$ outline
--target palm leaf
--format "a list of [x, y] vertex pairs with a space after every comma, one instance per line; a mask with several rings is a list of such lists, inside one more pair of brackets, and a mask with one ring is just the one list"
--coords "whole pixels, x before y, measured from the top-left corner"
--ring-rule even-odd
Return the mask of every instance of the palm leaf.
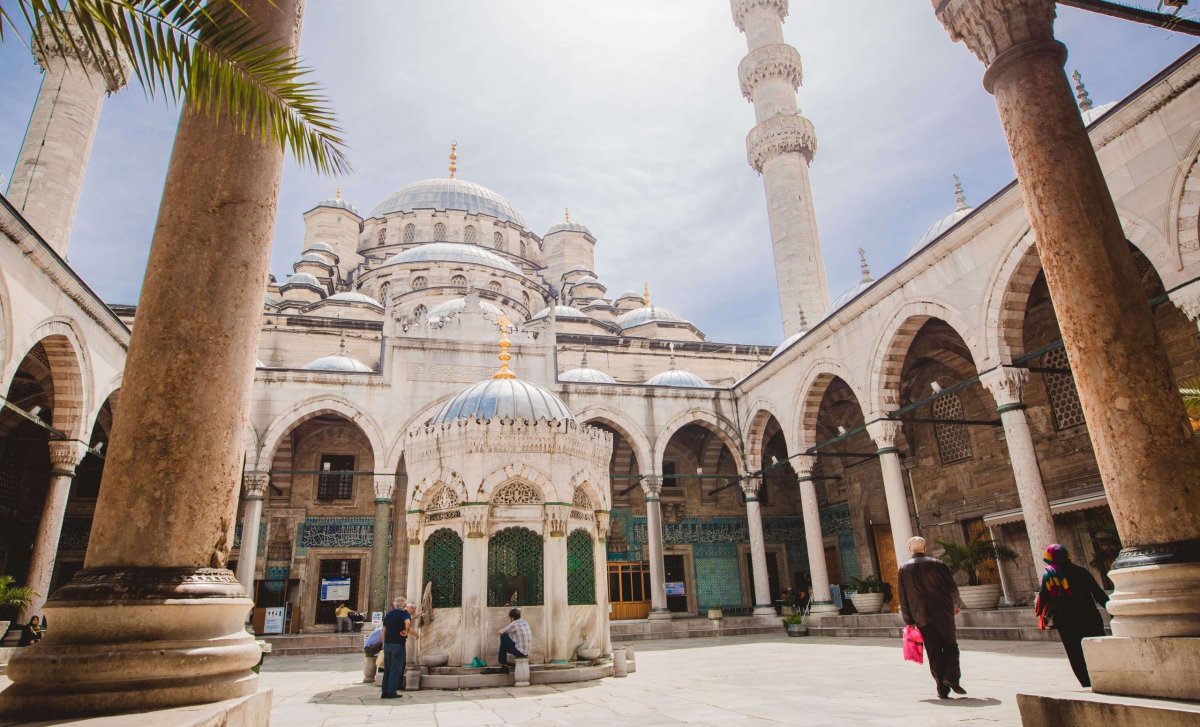
[[309, 72], [287, 49], [270, 45], [237, 0], [65, 0], [13, 0], [20, 11], [18, 19], [0, 3], [0, 40], [4, 40], [5, 26], [28, 28], [31, 41], [95, 59], [106, 76], [122, 76], [125, 65], [150, 97], [160, 93], [174, 100], [185, 99], [201, 113], [215, 119], [229, 117], [246, 133], [288, 150], [300, 163], [331, 175], [350, 171], [341, 132], [319, 85], [307, 79]]
[[1200, 414], [1200, 377], [1194, 377], [1180, 382], [1179, 392], [1183, 399], [1185, 407], [1190, 413]]
[[15, 581], [12, 576], [2, 575], [0, 579], [0, 606], [15, 606], [23, 609], [28, 607], [34, 598], [38, 595], [32, 588], [13, 585]]

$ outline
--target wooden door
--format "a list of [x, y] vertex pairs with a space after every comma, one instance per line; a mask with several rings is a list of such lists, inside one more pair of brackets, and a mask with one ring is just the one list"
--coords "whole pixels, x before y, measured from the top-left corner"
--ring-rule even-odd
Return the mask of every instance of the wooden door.
[[651, 609], [649, 574], [649, 562], [608, 562], [609, 590], [609, 598], [611, 606], [611, 620], [643, 619], [647, 617]]
[[829, 584], [842, 584], [842, 572], [839, 554], [838, 550], [836, 546], [830, 546], [825, 548], [827, 574], [829, 579]]
[[896, 611], [899, 604], [898, 571], [899, 564], [897, 563], [894, 545], [894, 540], [890, 525], [886, 524], [872, 524], [876, 553], [876, 555], [880, 570], [880, 580], [887, 582], [891, 585], [891, 599], [889, 603], [891, 610]]

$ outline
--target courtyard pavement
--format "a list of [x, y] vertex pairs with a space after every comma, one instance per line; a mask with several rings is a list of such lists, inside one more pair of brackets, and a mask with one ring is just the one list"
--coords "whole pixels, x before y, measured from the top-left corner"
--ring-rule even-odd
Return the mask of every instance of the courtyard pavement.
[[327, 727], [357, 725], [403, 725], [407, 727], [467, 727], [500, 725], [598, 727], [643, 727], [680, 724], [749, 727], [756, 725], [955, 725], [959, 724], [1020, 725], [1015, 695], [1020, 691], [1078, 689], [1060, 644], [1039, 642], [961, 641], [964, 697], [938, 701], [927, 667], [902, 661], [900, 639], [789, 638], [779, 635], [637, 642], [637, 672], [626, 677], [566, 685], [407, 693], [399, 700], [380, 700], [378, 687], [361, 684], [361, 655], [269, 657], [262, 670], [263, 687], [274, 689], [272, 724], [278, 727]]

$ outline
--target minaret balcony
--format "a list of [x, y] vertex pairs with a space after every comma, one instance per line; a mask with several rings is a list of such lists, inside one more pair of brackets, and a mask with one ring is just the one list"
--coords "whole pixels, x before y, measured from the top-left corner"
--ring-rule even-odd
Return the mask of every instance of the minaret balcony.
[[802, 84], [803, 76], [801, 56], [795, 48], [786, 44], [771, 44], [754, 49], [744, 57], [739, 66], [739, 78], [743, 94], [747, 100], [753, 101], [755, 90], [761, 82], [770, 79], [782, 79], [788, 81], [791, 85], [793, 92]]
[[787, 17], [789, 0], [732, 0], [731, 9], [734, 22], [741, 32], [746, 32], [745, 21], [751, 11], [760, 7], [765, 7], [773, 10], [778, 16], [781, 22]]
[[757, 171], [761, 173], [766, 162], [778, 156], [798, 151], [810, 164], [816, 150], [816, 140], [815, 129], [809, 120], [798, 114], [777, 116], [766, 119], [752, 129], [746, 139], [748, 163]]

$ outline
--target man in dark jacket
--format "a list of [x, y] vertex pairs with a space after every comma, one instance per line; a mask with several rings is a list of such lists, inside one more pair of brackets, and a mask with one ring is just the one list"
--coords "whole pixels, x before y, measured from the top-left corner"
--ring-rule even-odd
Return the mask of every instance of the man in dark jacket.
[[967, 694], [960, 684], [959, 650], [956, 639], [955, 617], [959, 612], [961, 604], [957, 586], [948, 567], [939, 560], [925, 554], [926, 540], [918, 536], [910, 539], [907, 544], [913, 557], [899, 568], [899, 592], [902, 616], [905, 624], [916, 626], [922, 634], [929, 664], [936, 686], [939, 698], [947, 699], [951, 690], [959, 694]]

